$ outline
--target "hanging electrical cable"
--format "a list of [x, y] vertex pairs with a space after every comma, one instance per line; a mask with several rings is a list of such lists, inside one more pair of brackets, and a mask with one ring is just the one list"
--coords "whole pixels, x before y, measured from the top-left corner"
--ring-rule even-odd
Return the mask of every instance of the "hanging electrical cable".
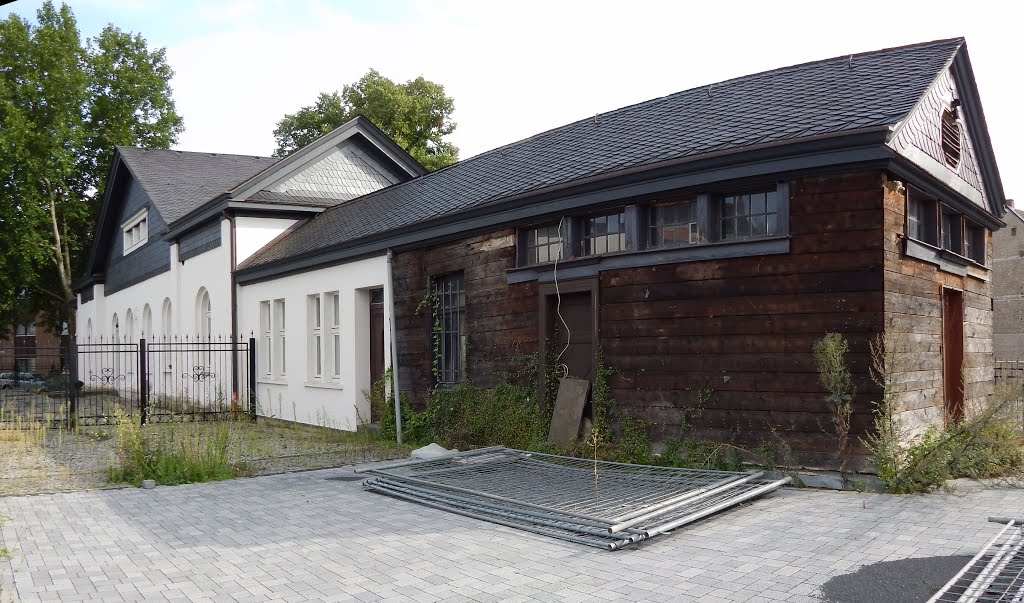
[[569, 369], [567, 365], [560, 362], [562, 357], [568, 349], [571, 339], [571, 331], [560, 310], [561, 306], [561, 300], [557, 273], [559, 260], [565, 248], [564, 244], [562, 227], [565, 219], [563, 215], [559, 221], [558, 228], [559, 252], [555, 259], [553, 271], [553, 278], [556, 296], [556, 313], [565, 330], [565, 345], [557, 357], [555, 363], [555, 370], [561, 373], [562, 378], [568, 377], [569, 373]]

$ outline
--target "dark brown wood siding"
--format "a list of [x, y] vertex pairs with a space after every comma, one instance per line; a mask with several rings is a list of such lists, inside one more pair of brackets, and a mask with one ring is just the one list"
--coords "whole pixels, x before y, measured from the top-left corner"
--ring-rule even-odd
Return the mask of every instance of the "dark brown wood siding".
[[[895, 179], [887, 182], [885, 189], [885, 327], [891, 350], [887, 355], [894, 382], [893, 386], [904, 424], [912, 428], [943, 421], [943, 362], [942, 343], [943, 323], [942, 288], [947, 287], [963, 292], [964, 365], [965, 403], [967, 411], [982, 403], [993, 387], [993, 326], [991, 272], [981, 268], [969, 268], [966, 277], [946, 272], [933, 264], [903, 254], [903, 238], [905, 234], [906, 188], [903, 182]], [[986, 265], [992, 265], [992, 236], [986, 231]]]
[[397, 342], [398, 346], [400, 386], [415, 404], [421, 404], [433, 385], [430, 305], [427, 301], [431, 277], [457, 272], [463, 272], [466, 295], [466, 376], [474, 382], [486, 386], [494, 383], [501, 372], [516, 369], [513, 357], [518, 354], [533, 354], [538, 350], [537, 302], [537, 282], [507, 285], [506, 270], [516, 265], [515, 230], [506, 229], [426, 249], [396, 254], [394, 268]]
[[607, 363], [617, 371], [610, 383], [621, 411], [654, 424], [654, 438], [673, 438], [686, 428], [751, 447], [775, 439], [773, 433], [786, 439], [799, 461], [816, 466], [834, 465], [835, 436], [811, 352], [812, 344], [830, 330], [844, 334], [851, 344], [848, 359], [858, 385], [853, 426], [855, 434], [864, 434], [871, 425], [871, 401], [878, 397], [868, 374], [869, 342], [883, 327], [882, 173], [876, 172], [803, 179], [790, 182], [791, 250], [790, 254], [684, 263], [601, 273], [600, 332]]

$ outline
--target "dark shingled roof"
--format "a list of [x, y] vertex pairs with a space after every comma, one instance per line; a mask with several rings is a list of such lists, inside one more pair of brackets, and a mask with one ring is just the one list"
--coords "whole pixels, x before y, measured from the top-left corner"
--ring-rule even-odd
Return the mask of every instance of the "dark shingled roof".
[[278, 162], [281, 158], [169, 150], [146, 149], [120, 146], [118, 152], [147, 193], [166, 223], [170, 224], [241, 182]]
[[807, 137], [895, 125], [905, 118], [964, 42], [958, 38], [834, 58], [746, 76], [669, 95], [588, 118], [473, 157], [411, 181], [378, 191], [328, 209], [246, 262], [245, 269], [302, 256], [409, 225], [493, 203], [522, 194], [614, 172], [762, 144], [793, 141]]

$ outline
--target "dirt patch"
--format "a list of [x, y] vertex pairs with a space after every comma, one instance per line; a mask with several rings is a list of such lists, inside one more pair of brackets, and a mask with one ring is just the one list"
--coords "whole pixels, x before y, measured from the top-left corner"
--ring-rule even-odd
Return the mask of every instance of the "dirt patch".
[[929, 599], [970, 561], [971, 556], [945, 556], [941, 557], [916, 558], [877, 563], [861, 567], [856, 572], [834, 577], [821, 587], [822, 599], [831, 603], [918, 603]]

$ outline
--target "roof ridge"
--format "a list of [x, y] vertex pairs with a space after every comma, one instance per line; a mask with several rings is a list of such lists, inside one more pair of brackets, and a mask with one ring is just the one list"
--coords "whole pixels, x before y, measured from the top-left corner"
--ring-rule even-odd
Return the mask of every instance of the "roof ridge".
[[276, 161], [280, 161], [282, 158], [264, 155], [214, 152], [206, 151], [192, 151], [176, 149], [169, 149], [120, 145], [114, 147], [123, 153], [127, 151], [160, 152], [175, 153], [183, 155], [199, 156], [236, 157], [251, 159], [267, 159]]

